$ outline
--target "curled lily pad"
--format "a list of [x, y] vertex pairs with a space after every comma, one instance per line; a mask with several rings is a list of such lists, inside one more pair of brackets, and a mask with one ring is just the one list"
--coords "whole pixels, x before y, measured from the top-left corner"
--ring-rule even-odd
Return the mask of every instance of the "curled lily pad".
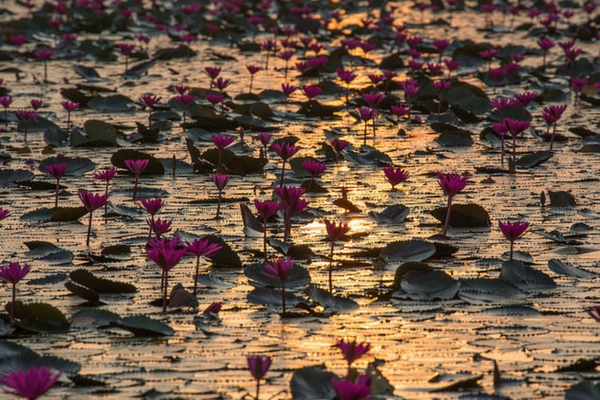
[[411, 261], [422, 261], [430, 257], [435, 253], [436, 249], [435, 245], [429, 242], [422, 240], [412, 239], [414, 240], [399, 241], [393, 242], [389, 244], [380, 252], [380, 256], [388, 263], [399, 263]]
[[390, 206], [380, 212], [374, 212], [372, 211], [368, 213], [369, 217], [370, 217], [376, 221], [382, 223], [392, 224], [397, 223], [403, 223], [410, 210], [405, 205], [399, 204]]
[[445, 300], [453, 298], [456, 294], [460, 286], [460, 282], [454, 279], [442, 271], [412, 270], [405, 274], [401, 281], [401, 288], [408, 294], [409, 298], [416, 300], [433, 300], [438, 299]]
[[[253, 286], [258, 287], [269, 286], [277, 288], [281, 287], [281, 282], [278, 278], [274, 278], [264, 274], [266, 271], [263, 263], [249, 264], [244, 270], [244, 274], [249, 278], [249, 283]], [[310, 276], [307, 269], [297, 264], [294, 264], [289, 276], [289, 278], [285, 283], [286, 288], [299, 287], [308, 285], [310, 282]]]
[[89, 288], [99, 293], [106, 293], [110, 294], [119, 293], [134, 293], [138, 291], [135, 286], [129, 283], [118, 282], [96, 277], [89, 271], [83, 269], [79, 269], [70, 273], [69, 277], [72, 281]]
[[499, 279], [493, 279], [476, 278], [472, 279], [465, 279], [461, 280], [461, 285], [458, 294], [460, 298], [470, 303], [502, 303], [521, 300], [525, 298], [527, 294], [513, 285]]
[[445, 132], [439, 136], [436, 140], [440, 145], [448, 147], [453, 147], [470, 146], [473, 144], [473, 140], [470, 135], [465, 134], [461, 132]]
[[523, 156], [516, 161], [516, 165], [518, 168], [522, 168], [526, 169], [535, 167], [545, 162], [551, 158], [555, 154], [551, 151], [539, 151], [534, 153]]
[[319, 304], [327, 309], [335, 310], [348, 311], [354, 310], [359, 308], [359, 305], [354, 300], [338, 295], [333, 295], [330, 293], [311, 284], [306, 290], [307, 295], [311, 298], [314, 302]]
[[72, 328], [85, 328], [92, 327], [97, 328], [107, 326], [114, 322], [118, 322], [120, 320], [120, 316], [107, 310], [93, 309], [84, 309], [73, 314], [70, 319]]
[[[63, 333], [69, 330], [70, 324], [62, 312], [52, 305], [44, 303], [31, 303], [25, 304], [19, 301], [15, 301], [15, 319], [14, 323], [18, 326], [29, 331], [40, 333]], [[10, 302], [7, 306], [10, 307]]]
[[201, 238], [204, 240], [208, 240], [210, 244], [217, 244], [221, 246], [221, 249], [206, 257], [213, 263], [213, 267], [218, 267], [241, 268], [242, 266], [241, 260], [237, 252], [232, 249], [229, 244], [225, 242], [222, 238], [215, 235], [207, 235]]
[[79, 297], [87, 301], [85, 305], [92, 306], [96, 306], [101, 304], [100, 299], [100, 295], [95, 291], [91, 289], [81, 285], [75, 283], [71, 281], [67, 281], [69, 282], [65, 282], [65, 286], [70, 292]]
[[507, 261], [503, 263], [501, 272], [500, 279], [515, 286], [520, 289], [525, 291], [538, 290], [547, 290], [556, 288], [556, 283], [549, 276], [542, 272], [524, 264], [518, 261]]
[[131, 332], [136, 336], [150, 337], [169, 336], [174, 334], [174, 330], [167, 325], [161, 322], [145, 316], [131, 316], [112, 323], [111, 325]]
[[122, 169], [128, 170], [124, 160], [149, 160], [148, 166], [146, 168], [142, 173], [142, 175], [163, 175], [165, 172], [163, 165], [159, 160], [152, 156], [146, 153], [131, 149], [120, 149], [114, 153], [111, 157], [111, 163], [116, 167]]
[[332, 373], [317, 367], [304, 367], [294, 371], [290, 383], [290, 387], [292, 394], [292, 398], [296, 400], [332, 399], [335, 395], [335, 391], [331, 380], [336, 376]]
[[246, 204], [240, 204], [240, 207], [244, 229], [244, 233], [246, 237], [263, 237], [264, 229], [262, 222], [257, 219], [250, 209]]
[[59, 207], [55, 209], [50, 218], [50, 221], [55, 222], [64, 222], [75, 221], [79, 219], [88, 213], [87, 209], [82, 206], [78, 207]]
[[563, 262], [557, 259], [552, 259], [548, 261], [548, 267], [554, 272], [561, 275], [564, 275], [582, 279], [590, 279], [598, 277], [598, 274], [590, 271], [575, 267], [569, 264]]
[[[489, 227], [491, 223], [488, 212], [481, 206], [477, 204], [452, 204], [449, 225], [454, 228], [468, 228]], [[442, 223], [445, 220], [447, 207], [440, 207], [431, 212], [432, 216]]]
[[0, 376], [12, 372], [25, 370], [33, 366], [38, 367], [43, 366], [60, 371], [66, 375], [71, 376], [77, 374], [81, 368], [80, 364], [63, 358], [48, 356], [42, 356], [30, 349], [17, 343], [0, 340], [0, 359], [2, 359], [2, 363], [0, 363]]

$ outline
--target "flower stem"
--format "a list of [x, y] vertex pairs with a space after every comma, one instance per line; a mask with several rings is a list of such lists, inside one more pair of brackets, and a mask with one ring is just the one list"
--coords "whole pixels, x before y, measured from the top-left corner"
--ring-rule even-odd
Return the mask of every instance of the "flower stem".
[[195, 272], [194, 279], [194, 286], [193, 293], [195, 297], [197, 293], [197, 284], [199, 272], [199, 264], [200, 256], [197, 256], [197, 260]]
[[282, 311], [284, 315], [286, 312], [286, 306], [285, 289], [285, 281], [282, 280], [281, 282], [282, 286]]
[[511, 240], [510, 243], [510, 261], [513, 261], [513, 253], [514, 245], [514, 241]]
[[56, 209], [58, 208], [58, 204], [59, 186], [59, 179], [56, 180], [55, 198], [55, 203], [54, 208]]
[[264, 261], [265, 265], [267, 261], [267, 246], [266, 248], [267, 240], [267, 222], [266, 217], [263, 222], [263, 247]]
[[135, 182], [134, 184], [133, 197], [133, 201], [137, 200], [136, 199], [137, 189], [139, 177], [139, 174], [136, 174]]
[[282, 168], [281, 172], [280, 181], [280, 186], [278, 187], [282, 188], [283, 186], [284, 179], [285, 165], [285, 160], [283, 160]]
[[449, 224], [451, 212], [452, 196], [448, 196], [447, 209], [447, 211], [443, 229], [442, 236], [446, 236], [447, 231]]
[[90, 247], [89, 246], [91, 232], [92, 220], [92, 211], [90, 211], [89, 214], [89, 218], [88, 229], [87, 233], [86, 246]]
[[16, 282], [13, 282], [12, 285], [12, 293], [11, 312], [10, 317], [12, 322], [14, 319], [15, 310], [16, 292]]
[[333, 258], [334, 246], [334, 242], [332, 239], [330, 249], [330, 255], [329, 274], [329, 290], [331, 294], [333, 291], [332, 278]]
[[163, 298], [163, 308], [162, 312], [165, 313], [166, 311], [167, 303], [167, 299], [168, 279], [168, 272], [166, 271], [164, 271], [164, 279]]
[[255, 400], [258, 400], [259, 398], [260, 384], [260, 380], [257, 379], [256, 391], [256, 395]]

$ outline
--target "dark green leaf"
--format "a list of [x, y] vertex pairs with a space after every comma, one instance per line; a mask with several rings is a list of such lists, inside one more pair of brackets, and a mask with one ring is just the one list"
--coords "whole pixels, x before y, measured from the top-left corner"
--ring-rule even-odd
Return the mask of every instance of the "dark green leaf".
[[306, 290], [307, 295], [316, 303], [319, 304], [327, 309], [333, 310], [346, 311], [351, 311], [359, 308], [359, 305], [353, 300], [349, 298], [343, 297], [339, 295], [333, 295], [330, 293], [311, 284]]
[[335, 392], [333, 386], [332, 379], [337, 376], [332, 373], [317, 367], [304, 367], [294, 371], [290, 383], [290, 387], [293, 400], [333, 399], [335, 396]]
[[174, 334], [174, 330], [164, 323], [149, 318], [145, 316], [132, 316], [120, 320], [111, 324], [112, 325], [131, 332], [136, 336], [150, 337], [165, 336], [169, 336]]
[[89, 288], [99, 293], [106, 293], [110, 294], [117, 293], [134, 293], [138, 291], [135, 286], [129, 283], [118, 282], [96, 277], [89, 271], [82, 269], [78, 269], [69, 274], [70, 279], [79, 284]]
[[[25, 304], [19, 301], [15, 301], [15, 324], [24, 329], [38, 333], [63, 333], [68, 331], [70, 325], [63, 313], [52, 305], [44, 303], [33, 303]], [[7, 306], [9, 308], [10, 302]]]
[[[476, 204], [452, 204], [449, 225], [454, 228], [474, 228], [489, 227], [491, 223], [488, 212], [481, 206]], [[441, 222], [445, 221], [447, 209], [447, 207], [440, 207], [431, 212], [432, 216]]]
[[391, 263], [402, 263], [410, 261], [422, 261], [430, 257], [435, 253], [436, 249], [435, 245], [424, 240], [412, 239], [414, 240], [397, 241], [389, 244], [380, 252], [380, 256], [385, 259], [386, 262]]
[[[251, 285], [256, 287], [269, 286], [277, 288], [281, 287], [281, 283], [280, 279], [271, 277], [264, 274], [266, 271], [262, 263], [249, 264], [244, 270], [244, 274], [249, 278]], [[288, 288], [305, 286], [310, 283], [310, 276], [307, 269], [295, 263], [290, 273], [289, 279], [285, 283], [285, 287]]]

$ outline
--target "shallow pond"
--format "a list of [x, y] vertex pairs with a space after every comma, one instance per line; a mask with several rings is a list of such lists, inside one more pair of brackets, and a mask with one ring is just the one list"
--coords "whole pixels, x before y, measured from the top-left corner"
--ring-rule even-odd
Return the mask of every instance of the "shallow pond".
[[[274, 359], [260, 398], [291, 399], [290, 381], [295, 370], [316, 365], [343, 377], [347, 366], [335, 344], [342, 338], [369, 342], [373, 348], [354, 365], [362, 372], [373, 362], [389, 384], [378, 385], [380, 398], [496, 398], [543, 399], [563, 398], [566, 390], [583, 379], [599, 379], [594, 363], [600, 353], [600, 326], [585, 311], [598, 303], [600, 188], [597, 177], [598, 153], [595, 141], [569, 131], [571, 127], [597, 133], [600, 114], [594, 82], [599, 82], [598, 39], [575, 43], [583, 52], [574, 70], [589, 81], [578, 104], [569, 92], [569, 76], [560, 73], [567, 61], [558, 45], [549, 51], [546, 70], [541, 70], [543, 55], [536, 43], [546, 32], [537, 18], [526, 16], [533, 3], [526, 0], [516, 15], [491, 12], [492, 28], [485, 24], [488, 18], [475, 2], [423, 12], [402, 1], [374, 4], [343, 2], [311, 2], [320, 21], [339, 8], [344, 16], [313, 33], [293, 33], [292, 38], [310, 36], [357, 77], [350, 85], [350, 104], [345, 102], [345, 87], [330, 64], [320, 76], [301, 76], [292, 66], [315, 53], [296, 49], [285, 74], [285, 61], [272, 55], [265, 71], [266, 53], [252, 47], [253, 29], [245, 17], [264, 12], [242, 2], [243, 16], [222, 11], [222, 3], [206, 4], [199, 13], [182, 14], [180, 2], [155, 2], [158, 11], [150, 12], [150, 1], [104, 5], [108, 17], [93, 31], [94, 19], [58, 14], [36, 4], [32, 17], [21, 4], [4, 3], [2, 51], [12, 60], [3, 61], [0, 76], [13, 99], [5, 131], [0, 134], [4, 177], [9, 170], [29, 170], [48, 187], [2, 181], [0, 205], [12, 214], [2, 222], [0, 260], [30, 263], [32, 271], [17, 287], [17, 298], [26, 303], [47, 302], [69, 317], [90, 307], [64, 287], [69, 273], [81, 267], [100, 277], [135, 284], [136, 294], [102, 295], [98, 309], [111, 311], [122, 317], [143, 315], [167, 324], [175, 333], [159, 338], [138, 337], [123, 329], [90, 327], [86, 318], [74, 318], [68, 333], [6, 335], [6, 339], [44, 355], [59, 357], [81, 364], [80, 374], [104, 385], [73, 384], [67, 375], [44, 398], [162, 398], [229, 399], [250, 398], [255, 382], [247, 369], [246, 355], [269, 355]], [[29, 213], [54, 206], [54, 180], [38, 168], [41, 161], [58, 153], [92, 160], [96, 171], [107, 169], [118, 147], [135, 149], [165, 160], [166, 174], [140, 177], [140, 196], [163, 197], [165, 204], [158, 216], [172, 221], [172, 234], [217, 235], [227, 243], [245, 265], [261, 262], [262, 238], [245, 236], [240, 203], [254, 210], [253, 199], [267, 200], [278, 183], [281, 161], [272, 150], [262, 173], [232, 176], [223, 193], [222, 219], [215, 219], [217, 191], [209, 173], [194, 173], [185, 139], [189, 137], [200, 152], [214, 148], [209, 132], [181, 125], [181, 106], [174, 101], [176, 85], [188, 85], [199, 97], [189, 110], [188, 121], [204, 127], [213, 116], [203, 95], [211, 82], [203, 68], [221, 66], [221, 76], [230, 79], [223, 116], [214, 131], [236, 137], [233, 153], [259, 158], [258, 132], [271, 131], [275, 139], [296, 136], [301, 149], [295, 157], [313, 157], [328, 164], [319, 182], [327, 192], [305, 194], [310, 209], [293, 222], [290, 243], [308, 245], [315, 255], [296, 262], [309, 270], [312, 284], [326, 289], [329, 251], [324, 218], [350, 224], [347, 240], [336, 242], [333, 280], [336, 293], [354, 300], [360, 306], [350, 311], [316, 307], [301, 287], [292, 289], [313, 311], [304, 317], [280, 318], [281, 306], [253, 304], [246, 297], [254, 289], [241, 268], [211, 267], [208, 260], [201, 261], [202, 274], [213, 274], [200, 283], [199, 306], [162, 312], [150, 303], [160, 298], [160, 269], [146, 256], [147, 216], [131, 198], [134, 177], [121, 169], [110, 185], [110, 213], [105, 220], [100, 211], [94, 214], [90, 246], [86, 248], [87, 216], [79, 222], [41, 222]], [[515, 296], [502, 295], [498, 286], [455, 295], [448, 300], [422, 300], [399, 293], [390, 297], [398, 262], [382, 262], [372, 250], [400, 240], [427, 239], [456, 246], [456, 253], [423, 261], [461, 283], [477, 278], [497, 281], [510, 247], [497, 225], [504, 220], [528, 220], [530, 229], [515, 245], [520, 260], [551, 277], [557, 287], [541, 289], [530, 286]], [[376, 22], [389, 15], [409, 37], [423, 37], [421, 62], [438, 62], [432, 41], [444, 38], [451, 43], [443, 58], [455, 57], [464, 63], [451, 77], [467, 87], [465, 92], [456, 91], [447, 99], [471, 111], [437, 113], [437, 97], [426, 73], [418, 76], [423, 92], [416, 98], [413, 111], [421, 120], [395, 120], [388, 103], [404, 103], [403, 91], [397, 86], [409, 74], [406, 42], [393, 47], [395, 31], [385, 23], [380, 32], [362, 26], [367, 18]], [[479, 132], [491, 126], [489, 100], [527, 91], [543, 94], [527, 106], [535, 131], [518, 138], [517, 157], [549, 150], [549, 143], [538, 136], [546, 130], [541, 108], [554, 104], [569, 104], [556, 130], [561, 135], [549, 160], [511, 175], [500, 167], [500, 139]], [[109, 99], [105, 105], [82, 107], [71, 113], [74, 129], [82, 129], [87, 120], [100, 120], [117, 127], [120, 136], [113, 147], [49, 146], [34, 121], [25, 145], [23, 128], [11, 111], [29, 108], [31, 98], [43, 100], [39, 115], [65, 129], [67, 114], [60, 105], [63, 89], [75, 89], [87, 96]], [[447, 239], [440, 238], [441, 224], [430, 212], [447, 204], [434, 173], [438, 171], [470, 174], [468, 186], [454, 198], [455, 204], [477, 203], [490, 213], [490, 227], [450, 228]], [[367, 75], [381, 73], [380, 65], [398, 50], [402, 64], [393, 68], [398, 74], [376, 120], [375, 137], [368, 126], [367, 147], [363, 147], [364, 124], [352, 115], [361, 103], [361, 94], [373, 88]], [[114, 43], [136, 43], [135, 34], [149, 35], [148, 55], [179, 46], [175, 24], [188, 25], [197, 38], [189, 45], [193, 53], [164, 58], [129, 59], [129, 66], [141, 63], [148, 70], [123, 76], [125, 59]], [[485, 82], [487, 66], [467, 41], [501, 49], [504, 63], [512, 52], [525, 55], [514, 83], [495, 86]], [[267, 32], [270, 26], [307, 28], [322, 26], [319, 20], [296, 18], [283, 6], [275, 3], [257, 29], [256, 43], [284, 37]], [[79, 207], [78, 189], [101, 193], [105, 187], [90, 172], [61, 179], [59, 206]], [[292, 85], [319, 84], [325, 89], [316, 99], [329, 115], [319, 116], [298, 112], [308, 101], [299, 89], [286, 100], [280, 90], [286, 80]], [[589, 18], [577, 4], [564, 5], [574, 16], [562, 19], [548, 37], [555, 41], [567, 41]], [[136, 101], [143, 94], [162, 96], [152, 122], [160, 130], [157, 142], [137, 136], [136, 123], [148, 124], [148, 111]], [[433, 122], [444, 122], [468, 131], [473, 144], [457, 146], [441, 144]], [[169, 283], [193, 287], [194, 258], [186, 258], [169, 273]], [[408, 206], [409, 214], [402, 223], [379, 222], [367, 214], [397, 204]], [[343, 39], [353, 37], [377, 44], [373, 51], [334, 56]], [[385, 164], [406, 168], [411, 177], [392, 191], [381, 170]], [[68, 45], [35, 21], [62, 18], [61, 33], [73, 31], [78, 40]], [[321, 150], [334, 137], [352, 143], [337, 164]], [[48, 241], [65, 252], [44, 259], [24, 246], [29, 241]], [[583, 277], [557, 273], [548, 267], [552, 259], [589, 272]], [[43, 64], [32, 53], [43, 46], [56, 49], [48, 65], [48, 82], [43, 83]], [[131, 252], [109, 260], [100, 258], [103, 248], [127, 244]], [[218, 318], [204, 317], [201, 312], [214, 301], [224, 302]], [[333, 203], [345, 192], [359, 212], [348, 212]], [[214, 38], [207, 36], [207, 24], [227, 14]], [[269, 236], [283, 240], [283, 222], [269, 223]], [[152, 14], [170, 27], [168, 36], [143, 16]], [[18, 47], [9, 43], [8, 35], [25, 34], [28, 42]], [[549, 190], [575, 199], [575, 206], [550, 198]], [[303, 179], [288, 169], [285, 184], [299, 186]], [[255, 97], [248, 96], [251, 64], [262, 67], [251, 83]], [[75, 66], [93, 68], [100, 77], [76, 73]], [[254, 104], [264, 102], [252, 117], [241, 105]], [[9, 285], [0, 294], [1, 304], [11, 302]], [[180, 161], [174, 177], [168, 167], [173, 156]], [[111, 95], [126, 95], [124, 109]], [[136, 11], [129, 20], [122, 16], [126, 7]], [[34, 281], [65, 273], [54, 282]], [[570, 367], [580, 359], [589, 360], [591, 365]], [[279, 257], [276, 249], [269, 247], [269, 259]], [[462, 95], [475, 98], [467, 106]]]

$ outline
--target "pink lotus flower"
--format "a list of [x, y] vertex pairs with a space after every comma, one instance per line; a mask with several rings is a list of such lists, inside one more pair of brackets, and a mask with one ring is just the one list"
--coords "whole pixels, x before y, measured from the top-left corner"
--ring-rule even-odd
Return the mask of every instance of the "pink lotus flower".
[[553, 130], [551, 136], [550, 150], [553, 150], [553, 145], [556, 128], [558, 122], [562, 116], [563, 112], [566, 110], [567, 106], [566, 104], [562, 105], [555, 105], [543, 108], [543, 118], [548, 126], [546, 134], [547, 136], [549, 132], [550, 126], [553, 126]]
[[138, 159], [136, 160], [128, 159], [123, 161], [131, 173], [132, 172], [135, 176], [135, 180], [133, 194], [133, 201], [136, 201], [137, 188], [140, 176], [147, 167], [149, 163], [149, 159]]
[[19, 371], [6, 374], [0, 379], [0, 383], [10, 389], [5, 390], [6, 393], [26, 398], [30, 400], [35, 400], [47, 392], [57, 381], [61, 374], [59, 371], [55, 373], [43, 366], [37, 367], [34, 366], [24, 371]]
[[14, 101], [13, 100], [12, 96], [4, 95], [0, 97], [0, 103], [4, 108], [4, 114], [5, 126], [7, 126], [8, 122], [8, 109], [12, 103]]
[[[113, 179], [115, 175], [117, 170], [115, 166], [111, 166], [111, 168], [107, 170], [102, 171], [98, 171], [94, 173], [94, 178], [103, 181], [105, 181], [105, 195], [108, 196], [108, 192], [109, 182]], [[105, 217], [107, 212], [106, 205], [105, 206]]]
[[89, 218], [88, 229], [87, 233], [86, 246], [89, 246], [89, 242], [91, 233], [92, 219], [92, 215], [93, 211], [105, 205], [108, 201], [108, 195], [102, 195], [94, 194], [85, 190], [81, 189], [78, 193], [80, 199], [83, 205], [89, 213]]
[[56, 179], [55, 202], [55, 206], [54, 204], [55, 210], [58, 206], [59, 183], [66, 170], [67, 166], [66, 162], [62, 164], [45, 165], [45, 168], [48, 173]]
[[199, 239], [195, 239], [192, 243], [186, 243], [185, 249], [186, 251], [186, 255], [194, 255], [197, 259], [195, 272], [194, 279], [194, 287], [193, 291], [194, 297], [197, 293], [197, 285], [199, 273], [199, 261], [200, 257], [205, 256], [209, 256], [222, 249], [222, 246], [216, 243], [210, 243], [208, 239], [203, 240]]
[[11, 322], [14, 318], [15, 311], [16, 291], [16, 284], [22, 280], [30, 271], [30, 266], [26, 264], [22, 266], [17, 262], [9, 262], [9, 266], [0, 267], [0, 281], [7, 283], [12, 284], [12, 300], [11, 305], [10, 312]]
[[154, 232], [156, 236], [156, 238], [160, 238], [171, 230], [172, 221], [170, 220], [158, 218], [155, 221], [152, 216], [151, 219], [146, 219], [147, 224], [150, 228], [150, 232], [149, 236], [151, 236], [151, 233]]
[[351, 144], [347, 141], [340, 139], [334, 139], [329, 142], [335, 151], [336, 160], [336, 164], [339, 160], [339, 156], [341, 152], [342, 151], [348, 146]]
[[258, 400], [259, 398], [260, 384], [260, 380], [264, 378], [270, 367], [272, 362], [272, 358], [268, 356], [248, 356], [247, 359], [248, 367], [252, 375], [257, 382], [256, 389], [256, 394], [255, 399]]
[[138, 98], [139, 103], [148, 108], [149, 109], [148, 122], [149, 130], [153, 129], [152, 128], [152, 113], [156, 104], [158, 104], [162, 98], [158, 96], [154, 95], [146, 94]]
[[286, 312], [285, 286], [285, 282], [289, 279], [289, 276], [293, 268], [294, 264], [294, 260], [289, 257], [285, 258], [280, 258], [275, 261], [272, 265], [266, 263], [264, 266], [266, 272], [261, 272], [265, 275], [274, 278], [280, 279], [282, 288], [282, 313], [285, 314]]
[[308, 99], [310, 101], [314, 99], [319, 95], [321, 94], [323, 90], [320, 86], [314, 85], [302, 85], [301, 89], [303, 93]]
[[222, 198], [222, 192], [229, 181], [230, 177], [230, 175], [217, 173], [212, 175], [212, 180], [218, 190], [218, 203], [216, 215], [215, 219], [221, 218], [220, 217], [220, 213]]
[[514, 222], [506, 221], [508, 222], [499, 221], [499, 227], [502, 232], [506, 238], [510, 241], [510, 261], [514, 260], [513, 259], [513, 255], [514, 241], [522, 237], [525, 232], [529, 226], [529, 222], [522, 222], [518, 221]]
[[168, 272], [180, 262], [187, 251], [183, 248], [178, 248], [179, 238], [170, 240], [164, 239], [155, 239], [148, 242], [148, 247], [146, 250], [148, 257], [156, 263], [162, 270], [162, 284], [161, 286], [163, 290], [163, 313], [166, 312], [167, 303], [168, 281]]
[[357, 343], [355, 340], [351, 342], [347, 342], [342, 339], [336, 345], [342, 352], [343, 355], [348, 364], [349, 368], [354, 362], [368, 352], [371, 348], [370, 344], [365, 342], [361, 343]]
[[257, 135], [257, 137], [263, 147], [263, 153], [266, 158], [267, 148], [267, 147], [272, 137], [272, 134], [268, 132], [262, 132]]
[[0, 221], [5, 219], [10, 216], [10, 212], [7, 210], [0, 207]]
[[392, 166], [388, 166], [383, 168], [384, 173], [386, 178], [391, 185], [393, 191], [395, 188], [395, 186], [405, 181], [409, 178], [410, 174], [400, 167], [396, 168]]
[[292, 143], [282, 141], [277, 143], [273, 143], [271, 147], [279, 156], [283, 160], [279, 187], [283, 187], [284, 175], [285, 171], [285, 167], [287, 160], [296, 154], [300, 150], [300, 146], [296, 146]]
[[360, 375], [355, 382], [349, 379], [340, 379], [332, 378], [332, 383], [338, 400], [367, 400], [371, 391], [371, 378], [366, 375]]
[[25, 122], [24, 137], [24, 141], [26, 144], [27, 140], [27, 137], [29, 120], [37, 120], [39, 116], [38, 115], [35, 111], [20, 109], [22, 110], [17, 110], [15, 114], [19, 120], [23, 120]]
[[333, 293], [332, 275], [333, 265], [334, 247], [335, 241], [340, 240], [344, 235], [350, 231], [350, 227], [346, 224], [342, 223], [337, 224], [326, 219], [324, 221], [329, 239], [331, 243], [330, 248], [330, 257], [328, 283], [329, 281], [329, 291]]
[[264, 262], [267, 263], [267, 249], [266, 245], [267, 241], [267, 225], [268, 219], [275, 215], [281, 207], [281, 203], [278, 201], [261, 201], [255, 198], [254, 203], [258, 213], [261, 217], [263, 222], [263, 246]]
[[203, 312], [203, 314], [206, 315], [218, 316], [218, 315], [222, 308], [222, 302], [212, 302]]
[[454, 196], [462, 191], [466, 185], [468, 181], [468, 177], [458, 174], [437, 172], [438, 182], [440, 186], [444, 192], [448, 197], [447, 208], [446, 216], [444, 226], [442, 233], [443, 236], [446, 236], [447, 229], [449, 224], [451, 211], [452, 200]]
[[300, 197], [305, 193], [305, 189], [287, 186], [279, 187], [274, 189], [275, 195], [280, 199], [285, 212], [284, 229], [284, 241], [287, 241], [290, 235], [291, 227], [291, 217], [303, 211], [308, 207], [309, 202]]

